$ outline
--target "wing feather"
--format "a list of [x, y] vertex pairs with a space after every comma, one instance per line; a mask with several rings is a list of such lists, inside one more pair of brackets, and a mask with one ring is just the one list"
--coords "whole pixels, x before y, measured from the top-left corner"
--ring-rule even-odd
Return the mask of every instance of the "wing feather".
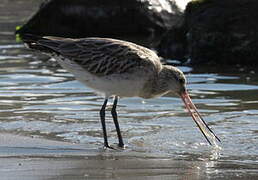
[[[152, 51], [145, 48], [129, 42], [111, 39], [103, 38], [88, 38], [75, 40], [73, 39], [54, 39], [49, 38], [39, 41], [40, 44], [49, 48], [60, 54], [60, 55], [73, 61], [82, 67], [89, 72], [96, 75], [101, 76], [113, 74], [119, 74], [132, 71], [136, 68], [150, 68], [156, 65], [148, 59], [153, 58], [153, 56], [147, 56], [149, 55], [153, 55]], [[154, 62], [155, 60], [159, 61], [158, 57], [156, 56]], [[53, 43], [56, 46], [52, 46]]]

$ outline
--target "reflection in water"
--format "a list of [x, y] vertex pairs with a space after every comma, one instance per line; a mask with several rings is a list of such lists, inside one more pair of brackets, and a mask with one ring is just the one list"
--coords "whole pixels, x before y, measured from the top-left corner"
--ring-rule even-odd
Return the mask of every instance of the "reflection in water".
[[[102, 103], [102, 98], [94, 94], [92, 90], [75, 81], [73, 76], [59, 67], [56, 62], [34, 52], [27, 50], [20, 44], [15, 43], [12, 33], [12, 29], [5, 29], [0, 25], [0, 119], [0, 132], [6, 132], [17, 133], [30, 136], [40, 136], [47, 139], [54, 139], [84, 144], [90, 149], [95, 149], [93, 154], [82, 155], [83, 158], [73, 159], [72, 163], [64, 165], [64, 163], [70, 162], [71, 158], [64, 158], [58, 163], [51, 166], [58, 165], [64, 168], [62, 174], [68, 174], [70, 168], [78, 168], [73, 171], [74, 175], [84, 172], [83, 176], [112, 178], [117, 177], [141, 177], [161, 176], [165, 178], [169, 175], [183, 179], [195, 179], [208, 178], [219, 179], [224, 176], [228, 178], [233, 177], [235, 172], [241, 178], [246, 173], [254, 175], [257, 168], [258, 154], [258, 92], [258, 81], [257, 70], [252, 67], [244, 68], [237, 66], [225, 69], [218, 67], [208, 67], [202, 66], [196, 67], [180, 66], [179, 68], [187, 74], [190, 92], [194, 102], [206, 120], [222, 141], [221, 149], [210, 147], [204, 140], [193, 121], [187, 114], [180, 99], [169, 94], [162, 98], [145, 100], [138, 98], [122, 99], [118, 109], [123, 136], [128, 146], [126, 150], [119, 152], [109, 152], [98, 150], [102, 145], [102, 139], [101, 128], [98, 115], [99, 108]], [[117, 140], [116, 132], [111, 119], [111, 115], [107, 114], [109, 118], [107, 123], [110, 142], [114, 144]], [[15, 27], [17, 16], [11, 16], [10, 27]], [[2, 18], [0, 23], [7, 23], [6, 19]], [[108, 108], [112, 108], [110, 103]]]

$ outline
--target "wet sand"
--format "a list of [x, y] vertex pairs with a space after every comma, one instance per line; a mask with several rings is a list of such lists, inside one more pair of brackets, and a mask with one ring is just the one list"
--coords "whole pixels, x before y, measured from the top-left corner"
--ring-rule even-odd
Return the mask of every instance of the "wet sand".
[[[243, 165], [241, 169], [230, 162], [223, 162], [207, 160], [197, 160], [193, 158], [192, 160], [176, 157], [164, 157], [146, 154], [146, 157], [141, 153], [129, 149], [123, 150], [105, 150], [101, 148], [90, 148], [85, 144], [77, 144], [43, 139], [37, 137], [35, 138], [9, 134], [0, 134], [0, 180], [50, 180], [54, 179], [67, 180], [96, 179], [113, 179], [134, 180], [175, 179], [220, 179], [221, 176], [227, 179], [246, 179], [255, 178], [257, 174], [256, 169], [246, 167]], [[248, 173], [243, 173], [243, 168], [247, 168]]]
[[[86, 145], [42, 139], [9, 134], [0, 134], [0, 173], [1, 179], [23, 180], [52, 179], [71, 179], [75, 180], [84, 179], [154, 179], [170, 179], [174, 177], [181, 177], [184, 173], [186, 178], [193, 173], [192, 162], [184, 163], [179, 161], [171, 160], [165, 158], [143, 157], [138, 156], [136, 152], [129, 152], [126, 150], [105, 150], [101, 148], [97, 149], [89, 149]], [[200, 176], [199, 171], [195, 175]], [[181, 167], [188, 166], [185, 168]]]

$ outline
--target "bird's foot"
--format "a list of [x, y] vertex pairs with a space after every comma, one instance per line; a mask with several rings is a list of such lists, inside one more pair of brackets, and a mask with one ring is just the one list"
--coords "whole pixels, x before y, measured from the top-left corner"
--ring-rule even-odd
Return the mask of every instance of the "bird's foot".
[[104, 150], [109, 150], [107, 149], [114, 150], [123, 150], [127, 147], [123, 144], [117, 144], [117, 146], [104, 145]]
[[107, 144], [104, 145], [104, 150], [110, 149], [115, 150], [115, 148]]
[[125, 149], [126, 147], [123, 143], [119, 143], [118, 146], [119, 149]]

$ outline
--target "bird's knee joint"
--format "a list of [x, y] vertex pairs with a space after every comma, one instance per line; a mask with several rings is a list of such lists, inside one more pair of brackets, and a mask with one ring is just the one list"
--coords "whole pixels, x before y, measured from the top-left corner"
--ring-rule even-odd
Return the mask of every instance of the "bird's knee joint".
[[113, 116], [117, 115], [116, 109], [114, 108], [112, 108], [111, 113]]
[[99, 112], [100, 116], [105, 116], [105, 109], [101, 109]]

